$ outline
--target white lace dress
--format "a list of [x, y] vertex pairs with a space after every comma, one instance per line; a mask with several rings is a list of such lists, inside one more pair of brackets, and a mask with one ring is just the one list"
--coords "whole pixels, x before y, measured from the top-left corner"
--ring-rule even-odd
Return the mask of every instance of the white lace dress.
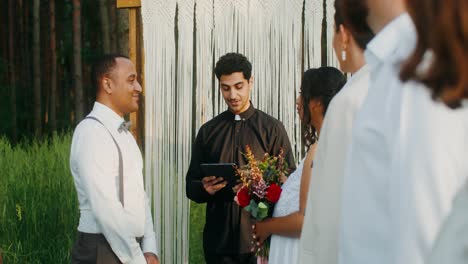
[[[296, 169], [288, 178], [282, 187], [282, 192], [279, 200], [274, 209], [273, 217], [279, 217], [288, 215], [299, 210], [299, 206], [300, 186], [303, 167], [304, 159], [303, 159]], [[298, 254], [299, 238], [293, 238], [276, 235], [272, 235], [271, 240], [268, 264], [282, 264], [289, 263], [293, 264], [297, 263]]]

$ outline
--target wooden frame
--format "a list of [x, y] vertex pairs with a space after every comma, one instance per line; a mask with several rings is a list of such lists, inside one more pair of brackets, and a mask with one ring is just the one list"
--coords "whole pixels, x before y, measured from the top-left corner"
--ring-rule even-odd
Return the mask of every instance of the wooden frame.
[[117, 8], [136, 8], [141, 7], [141, 0], [117, 0]]
[[140, 111], [130, 114], [130, 121], [133, 123], [131, 131], [142, 149], [144, 146], [144, 117], [145, 107], [144, 103], [145, 95], [144, 68], [144, 50], [142, 36], [141, 7], [141, 0], [116, 0], [117, 8], [129, 8], [129, 52], [128, 50], [129, 57], [136, 67], [140, 83], [143, 89], [140, 104]]

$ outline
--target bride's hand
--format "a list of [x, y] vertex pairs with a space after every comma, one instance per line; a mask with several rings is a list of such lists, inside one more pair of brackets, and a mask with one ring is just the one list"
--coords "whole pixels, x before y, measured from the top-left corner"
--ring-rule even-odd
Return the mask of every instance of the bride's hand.
[[253, 232], [253, 238], [261, 245], [264, 241], [264, 240], [268, 238], [271, 234], [269, 230], [269, 219], [267, 219], [260, 222], [258, 222], [252, 226]]

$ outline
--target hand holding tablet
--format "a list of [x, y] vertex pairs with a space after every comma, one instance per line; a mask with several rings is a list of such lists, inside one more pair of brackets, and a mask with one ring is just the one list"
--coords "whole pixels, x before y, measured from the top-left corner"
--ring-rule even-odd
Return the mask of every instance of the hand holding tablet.
[[202, 182], [204, 187], [207, 192], [213, 195], [215, 193], [219, 190], [223, 188], [227, 185], [230, 189], [236, 185], [238, 178], [236, 175], [236, 164], [232, 163], [205, 163], [201, 164], [201, 168], [204, 175]]

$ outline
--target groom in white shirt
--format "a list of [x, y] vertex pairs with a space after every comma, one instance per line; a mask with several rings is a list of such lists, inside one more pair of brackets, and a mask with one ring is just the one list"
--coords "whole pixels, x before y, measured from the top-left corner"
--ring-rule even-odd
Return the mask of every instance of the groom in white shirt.
[[97, 97], [92, 112], [82, 121], [78, 125], [74, 132], [71, 149], [70, 166], [79, 200], [80, 216], [78, 228], [78, 238], [72, 251], [72, 263], [106, 263], [159, 264], [150, 206], [144, 189], [142, 172], [143, 166], [142, 156], [134, 138], [128, 130], [129, 124], [122, 118], [127, 114], [138, 110], [138, 103], [142, 89], [137, 79], [137, 73], [133, 64], [127, 57], [120, 55], [105, 55], [94, 64], [92, 74], [94, 83], [97, 89]]
[[463, 131], [459, 117], [451, 111], [433, 101], [428, 91], [402, 83], [399, 77], [402, 65], [413, 51], [416, 43], [416, 33], [413, 22], [405, 11], [405, 0], [367, 0], [369, 11], [368, 23], [376, 35], [367, 47], [365, 55], [370, 69], [371, 78], [368, 95], [354, 122], [352, 140], [345, 167], [345, 174], [343, 186], [339, 264], [377, 263], [382, 264], [423, 264], [443, 220], [449, 212], [452, 198], [463, 182], [451, 157], [458, 157], [460, 149], [458, 145]]

